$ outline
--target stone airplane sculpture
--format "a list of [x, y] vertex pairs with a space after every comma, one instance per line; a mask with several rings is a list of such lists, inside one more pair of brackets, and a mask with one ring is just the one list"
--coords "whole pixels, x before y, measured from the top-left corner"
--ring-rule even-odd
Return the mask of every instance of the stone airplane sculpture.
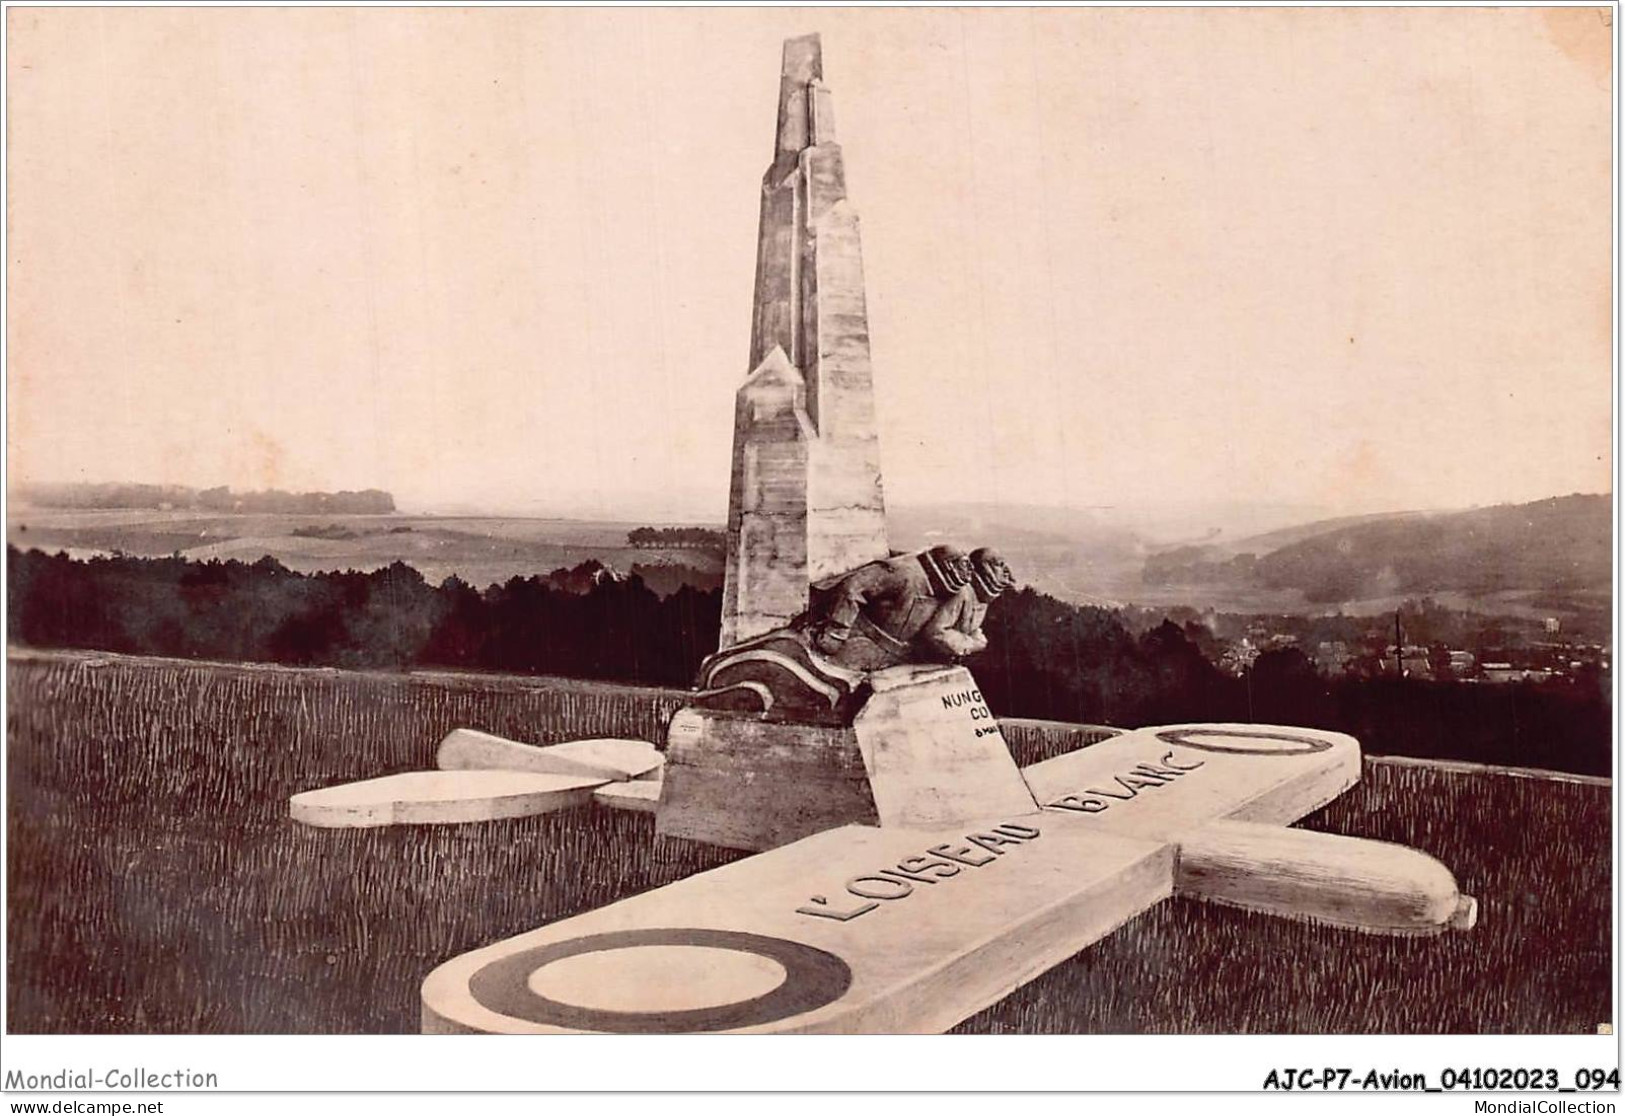
[[461, 728], [441, 742], [436, 769], [296, 794], [289, 805], [295, 820], [325, 826], [460, 823], [596, 806], [653, 812], [656, 834], [752, 851], [755, 855], [445, 961], [422, 984], [422, 1030], [433, 1033], [938, 1032], [954, 1025], [1174, 895], [1369, 933], [1424, 936], [1473, 926], [1477, 907], [1438, 860], [1397, 845], [1289, 828], [1354, 785], [1362, 774], [1359, 742], [1331, 731], [1249, 724], [1192, 724], [1136, 729], [1021, 769], [963, 659], [986, 647], [981, 617], [1015, 577], [993, 549], [896, 554], [887, 546], [857, 219], [848, 202], [818, 36], [790, 39], [784, 46], [775, 155], [763, 183], [750, 372], [737, 395], [721, 649], [703, 664], [691, 701], [670, 720], [664, 753], [647, 741], [590, 740], [536, 747]]

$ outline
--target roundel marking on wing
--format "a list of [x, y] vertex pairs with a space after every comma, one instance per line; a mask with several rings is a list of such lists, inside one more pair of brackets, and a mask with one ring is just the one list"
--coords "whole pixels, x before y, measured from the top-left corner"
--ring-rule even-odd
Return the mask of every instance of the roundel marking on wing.
[[[1260, 731], [1241, 731], [1197, 726], [1156, 732], [1157, 738], [1165, 742], [1204, 751], [1229, 754], [1258, 755], [1299, 755], [1316, 753], [1332, 749], [1332, 741], [1308, 736]], [[1236, 741], [1234, 743], [1215, 743], [1205, 737]], [[1252, 742], [1255, 746], [1247, 747], [1247, 742]]]
[[[852, 973], [845, 961], [832, 953], [790, 940], [739, 931], [665, 928], [601, 933], [549, 943], [498, 958], [473, 973], [467, 982], [472, 999], [487, 1009], [515, 1019], [576, 1030], [615, 1033], [690, 1033], [728, 1030], [771, 1023], [815, 1010], [839, 999], [851, 986]], [[662, 951], [660, 957], [670, 957], [670, 947], [696, 947], [700, 950], [744, 955], [740, 969], [759, 973], [763, 961], [782, 967], [784, 979], [768, 990], [732, 1002], [704, 1003], [706, 987], [693, 988], [695, 1007], [682, 1008], [664, 1006], [644, 1012], [565, 1001], [542, 992], [554, 984], [542, 975], [549, 965], [587, 954], [623, 951], [628, 961], [637, 962], [636, 952]], [[591, 989], [583, 989], [572, 999], [591, 1000]]]

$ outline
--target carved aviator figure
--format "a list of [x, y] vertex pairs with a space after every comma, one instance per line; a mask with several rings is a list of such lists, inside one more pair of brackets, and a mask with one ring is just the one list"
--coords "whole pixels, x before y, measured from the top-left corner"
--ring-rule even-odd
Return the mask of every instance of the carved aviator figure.
[[992, 557], [985, 571], [952, 546], [939, 547], [869, 563], [844, 576], [814, 587], [814, 605], [790, 624], [719, 652], [702, 664], [695, 707], [762, 714], [770, 720], [814, 724], [848, 724], [866, 694], [865, 681], [869, 672], [907, 664], [951, 664], [985, 649], [988, 641], [980, 628], [989, 602], [1013, 582], [1007, 567], [989, 547], [973, 553]]

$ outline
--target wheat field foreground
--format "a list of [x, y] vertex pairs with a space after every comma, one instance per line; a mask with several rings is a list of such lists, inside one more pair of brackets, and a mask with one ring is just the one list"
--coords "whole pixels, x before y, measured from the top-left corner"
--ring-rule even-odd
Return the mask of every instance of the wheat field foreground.
[[[460, 724], [535, 742], [606, 733], [656, 739], [679, 694], [549, 679], [359, 674], [13, 651], [8, 660], [8, 1030], [27, 1033], [415, 1033], [420, 980], [449, 956], [731, 860], [737, 854], [655, 839], [649, 816], [589, 810], [465, 826], [351, 830], [307, 830], [286, 818], [287, 796], [316, 786], [431, 766], [435, 742]], [[1177, 900], [1165, 903], [960, 1026], [959, 1031], [1010, 1033], [1590, 1033], [1610, 1015], [1610, 788], [1603, 783], [1371, 762], [1359, 787], [1304, 823], [1311, 828], [1402, 842], [1441, 858], [1481, 905], [1477, 930], [1425, 940], [1368, 937]]]

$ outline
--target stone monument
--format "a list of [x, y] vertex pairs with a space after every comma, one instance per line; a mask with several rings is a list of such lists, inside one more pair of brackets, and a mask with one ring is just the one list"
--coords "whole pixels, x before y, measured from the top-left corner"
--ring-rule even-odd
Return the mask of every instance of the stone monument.
[[759, 851], [850, 822], [887, 825], [951, 825], [971, 817], [1029, 812], [1035, 805], [972, 676], [957, 661], [987, 646], [980, 627], [989, 603], [1015, 580], [997, 552], [984, 547], [968, 557], [949, 546], [899, 556], [887, 549], [858, 220], [845, 196], [844, 173], [817, 34], [787, 40], [782, 57], [775, 154], [763, 180], [750, 372], [737, 394], [720, 651], [702, 666], [697, 697], [669, 725], [666, 778], [657, 814], [659, 833]]
[[[856, 222], [846, 202], [817, 35], [784, 46], [775, 159], [764, 183], [750, 377], [738, 391], [722, 645], [669, 725], [664, 763], [634, 742], [597, 740], [535, 748], [460, 730], [441, 745], [441, 765], [475, 777], [494, 764], [527, 776], [489, 817], [584, 802], [654, 812], [657, 833], [738, 848], [767, 851], [477, 949], [439, 965], [422, 984], [423, 1028], [427, 1033], [928, 1032], [947, 1029], [1171, 895], [1376, 934], [1426, 936], [1472, 926], [1477, 908], [1443, 865], [1414, 849], [1288, 827], [1352, 787], [1361, 775], [1361, 749], [1354, 738], [1312, 729], [1220, 724], [1140, 728], [1019, 770], [964, 659], [985, 647], [984, 613], [1015, 579], [995, 550], [892, 553], [886, 543]], [[467, 816], [458, 786], [387, 785], [392, 819], [419, 820], [425, 808]], [[356, 816], [359, 792], [342, 788], [294, 806], [316, 825]]]
[[764, 187], [751, 372], [738, 397], [723, 646], [703, 664], [691, 701], [670, 720], [664, 756], [649, 741], [597, 738], [534, 745], [458, 728], [440, 742], [434, 771], [412, 771], [292, 795], [288, 812], [301, 824], [328, 827], [478, 823], [575, 809], [654, 811], [656, 832], [760, 853], [448, 959], [422, 983], [422, 1030], [433, 1033], [936, 1032], [952, 1026], [1171, 895], [1368, 933], [1422, 937], [1473, 926], [1478, 910], [1443, 864], [1417, 851], [1376, 841], [1287, 828], [1353, 787], [1362, 773], [1359, 741], [1319, 729], [1209, 723], [1139, 728], [1019, 769], [964, 659], [987, 647], [982, 618], [1015, 578], [996, 550], [943, 547], [897, 555], [886, 544], [855, 218], [846, 205], [816, 35], [785, 44], [775, 159]]
[[888, 556], [872, 385], [863, 267], [857, 215], [847, 200], [842, 150], [836, 140], [831, 94], [822, 81], [821, 44], [817, 34], [787, 40], [783, 49], [774, 158], [763, 178], [749, 375], [737, 392], [721, 642], [727, 647], [786, 624], [809, 606], [809, 585]]

